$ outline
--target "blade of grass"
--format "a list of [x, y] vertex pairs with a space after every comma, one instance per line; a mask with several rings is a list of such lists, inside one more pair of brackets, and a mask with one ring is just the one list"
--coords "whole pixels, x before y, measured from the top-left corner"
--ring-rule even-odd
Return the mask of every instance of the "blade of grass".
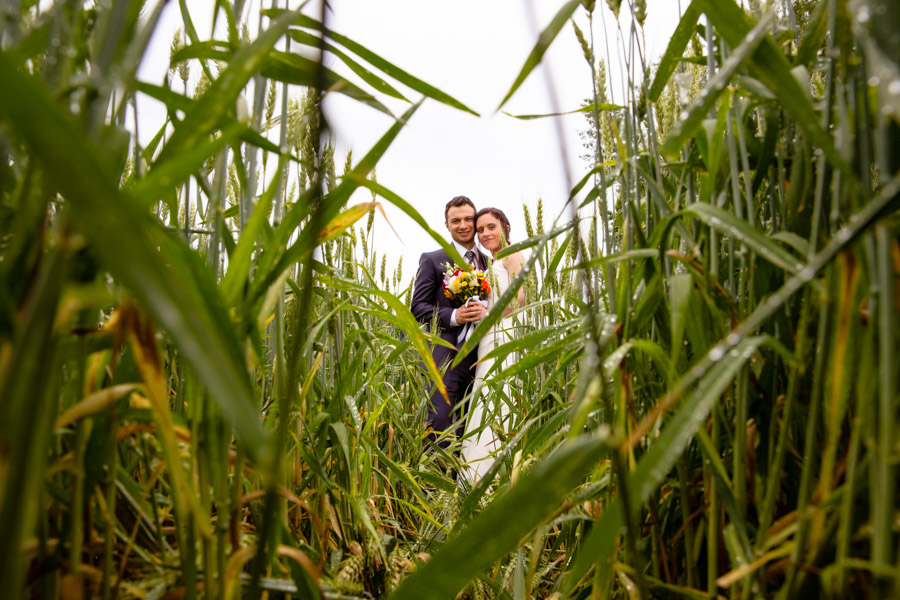
[[[134, 87], [138, 91], [165, 104], [170, 113], [180, 110], [186, 113], [190, 112], [195, 104], [195, 100], [166, 88], [143, 82], [137, 82]], [[238, 137], [244, 141], [276, 155], [281, 154], [281, 149], [275, 144], [253, 129], [229, 116], [225, 116], [220, 123], [222, 131], [228, 131], [232, 128], [236, 128]], [[161, 131], [145, 149], [147, 154], [152, 155], [155, 148], [165, 132], [165, 125]], [[305, 164], [298, 158], [291, 155], [292, 160]]]
[[[333, 44], [326, 42], [325, 46], [327, 50], [339, 58], [356, 74], [367, 83], [379, 92], [394, 98], [409, 102], [409, 100], [387, 82], [361, 65]], [[293, 40], [305, 45], [318, 48], [320, 44], [320, 39], [304, 31], [295, 29], [291, 29], [288, 34]]]
[[[764, 38], [750, 58], [752, 70], [756, 75], [778, 98], [782, 106], [794, 119], [815, 146], [822, 149], [828, 159], [847, 179], [849, 183], [856, 185], [857, 177], [851, 166], [846, 163], [838, 152], [830, 136], [822, 129], [817, 113], [807, 90], [803, 89], [790, 72], [790, 64], [785, 56], [770, 38]], [[751, 26], [748, 15], [732, 0], [696, 0], [701, 3], [703, 11], [725, 41], [736, 50], [750, 34], [757, 28]]]
[[331, 70], [322, 68], [321, 73], [318, 62], [296, 54], [272, 50], [263, 62], [260, 73], [265, 77], [286, 83], [310, 87], [324, 86], [323, 91], [335, 91], [361, 102], [389, 116], [393, 116], [389, 109], [371, 95]]
[[[326, 29], [327, 36], [357, 55], [399, 82], [416, 91], [439, 102], [463, 111], [468, 112], [476, 116], [480, 116], [478, 113], [442, 91], [417, 78], [359, 44], [353, 40], [330, 29]], [[299, 21], [298, 25], [321, 32], [325, 29], [320, 22], [304, 14]], [[265, 10], [264, 14], [277, 14], [278, 10]]]
[[228, 66], [197, 101], [161, 151], [156, 165], [180, 156], [185, 149], [192, 148], [215, 129], [233, 106], [235, 101], [250, 79], [262, 66], [269, 56], [275, 43], [299, 17], [299, 13], [289, 12], [280, 17], [251, 44], [237, 51], [231, 58]]
[[582, 1], [578, 0], [568, 0], [560, 9], [540, 35], [536, 43], [511, 87], [499, 105], [497, 110], [501, 109], [525, 81], [530, 74], [540, 63], [545, 53]]
[[[776, 11], [772, 8], [752, 29], [740, 38], [739, 43], [734, 43], [734, 50], [710, 79], [700, 94], [681, 114], [673, 127], [671, 132], [660, 148], [662, 154], [675, 160], [679, 155], [681, 149], [694, 134], [695, 130], [705, 120], [730, 81], [742, 66], [753, 54], [767, 36]], [[704, 6], [705, 0], [693, 0], [692, 5]]]
[[54, 180], [70, 205], [73, 218], [81, 231], [90, 241], [99, 258], [145, 305], [176, 341], [202, 380], [225, 412], [251, 456], [261, 458], [265, 437], [259, 419], [243, 359], [243, 354], [209, 271], [198, 260], [197, 255], [171, 236], [131, 198], [120, 192], [102, 154], [59, 107], [45, 88], [17, 70], [6, 53], [0, 52], [0, 72], [9, 92], [0, 98], [0, 114], [47, 170], [58, 175]]
[[416, 600], [427, 597], [450, 597], [462, 589], [466, 583], [496, 560], [514, 549], [519, 541], [551, 514], [597, 462], [599, 453], [609, 444], [605, 437], [586, 436], [562, 446], [523, 478], [506, 494], [491, 504], [468, 524], [466, 528], [438, 551], [432, 559], [417, 569], [390, 598], [394, 600]]
[[599, 112], [607, 112], [626, 108], [624, 106], [602, 103], [596, 104], [593, 103], [574, 110], [564, 112], [540, 114], [520, 115], [514, 115], [504, 111], [504, 114], [513, 118], [523, 120], [531, 120], [582, 113], [588, 113]]
[[[308, 215], [310, 200], [315, 191], [311, 189], [286, 213], [276, 232], [274, 241], [269, 244], [270, 249], [261, 260], [257, 276], [247, 296], [247, 303], [252, 305], [265, 295], [268, 289], [293, 265], [309, 256], [318, 242], [320, 233], [307, 226], [302, 229], [295, 243], [288, 248], [287, 244], [296, 233], [296, 229]], [[406, 111], [402, 117], [398, 119], [351, 171], [352, 176], [345, 176], [334, 190], [327, 194], [322, 200], [323, 204], [322, 222], [327, 223], [335, 218], [351, 195], [359, 186], [358, 181], [366, 178], [396, 138], [409, 119], [421, 105], [421, 101]]]
[[269, 215], [269, 210], [280, 183], [284, 159], [282, 158], [273, 178], [268, 187], [255, 206], [249, 222], [244, 228], [236, 248], [229, 257], [228, 268], [219, 285], [222, 294], [227, 305], [232, 306], [237, 301], [239, 292], [249, 275], [252, 253], [256, 249], [258, 241]]
[[[4, 398], [0, 406], [0, 442], [4, 447], [4, 456], [0, 461], [4, 471], [0, 495], [0, 527], [4, 533], [0, 538], [0, 582], [10, 590], [23, 590], [27, 565], [22, 551], [26, 536], [32, 535], [37, 518], [43, 518], [34, 499], [40, 497], [45, 474], [53, 420], [57, 412], [58, 396], [56, 392], [59, 368], [59, 337], [52, 320], [46, 317], [56, 313], [63, 281], [66, 258], [59, 247], [49, 253], [40, 272], [30, 300], [25, 306], [15, 340], [15, 349], [0, 371], [0, 390]], [[4, 60], [0, 52], [0, 66]]]
[[[632, 493], [633, 505], [627, 510], [634, 510], [647, 499], [667, 474], [696, 433], [703, 425], [713, 406], [741, 367], [766, 338], [760, 337], [746, 338], [734, 348], [735, 353], [726, 360], [720, 360], [702, 365], [702, 369], [695, 368], [692, 372], [700, 371], [697, 377], [697, 387], [690, 392], [663, 428], [662, 432], [638, 463], [637, 467], [629, 476], [628, 486]], [[624, 526], [623, 506], [621, 497], [617, 496], [612, 504], [594, 524], [562, 586], [563, 595], [567, 595], [600, 557], [608, 556], [615, 552], [615, 541]]]
[[709, 226], [729, 236], [732, 240], [741, 242], [756, 254], [778, 267], [791, 274], [797, 274], [803, 267], [801, 260], [750, 225], [745, 220], [738, 217], [733, 213], [707, 203], [695, 203], [681, 212], [685, 214], [694, 215]]
[[364, 286], [336, 278], [331, 278], [329, 284], [338, 290], [355, 292], [361, 296], [374, 296], [387, 305], [389, 311], [380, 310], [376, 304], [374, 308], [386, 322], [391, 323], [397, 327], [408, 336], [417, 352], [434, 384], [446, 399], [446, 389], [439, 370], [433, 359], [430, 348], [424, 333], [419, 324], [407, 306], [399, 299], [391, 293]]
[[685, 48], [694, 33], [697, 22], [702, 11], [698, 1], [692, 0], [684, 12], [674, 32], [660, 61], [652, 84], [648, 92], [648, 99], [652, 102], [656, 103], [682, 58]]

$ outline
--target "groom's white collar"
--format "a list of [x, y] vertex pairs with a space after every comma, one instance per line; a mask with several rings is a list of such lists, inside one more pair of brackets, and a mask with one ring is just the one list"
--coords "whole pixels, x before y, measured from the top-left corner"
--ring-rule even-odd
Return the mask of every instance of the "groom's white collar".
[[[461, 256], [465, 257], [466, 252], [470, 249], [466, 248], [456, 241], [452, 239], [452, 243]], [[481, 252], [477, 244], [474, 244], [471, 249], [476, 252]]]

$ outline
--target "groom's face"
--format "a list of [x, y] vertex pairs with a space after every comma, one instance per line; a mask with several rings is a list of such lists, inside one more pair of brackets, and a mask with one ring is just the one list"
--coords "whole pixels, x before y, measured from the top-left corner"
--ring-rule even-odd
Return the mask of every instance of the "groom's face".
[[471, 245], [474, 240], [475, 230], [474, 221], [475, 211], [471, 206], [465, 205], [452, 207], [448, 211], [445, 224], [450, 233], [453, 240], [465, 246]]

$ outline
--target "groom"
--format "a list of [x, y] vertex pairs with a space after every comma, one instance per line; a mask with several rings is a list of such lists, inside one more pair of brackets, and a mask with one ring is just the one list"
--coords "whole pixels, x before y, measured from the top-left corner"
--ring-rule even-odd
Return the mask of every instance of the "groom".
[[[435, 362], [439, 369], [456, 358], [458, 348], [463, 344], [457, 340], [465, 325], [479, 321], [487, 315], [487, 309], [479, 303], [472, 303], [468, 306], [457, 307], [444, 295], [442, 287], [445, 264], [453, 262], [443, 249], [421, 254], [411, 305], [412, 312], [417, 320], [429, 326], [436, 321], [441, 338], [454, 345], [454, 349], [435, 345], [432, 353]], [[435, 442], [437, 433], [447, 430], [454, 421], [453, 409], [465, 396], [470, 389], [474, 380], [474, 364], [477, 359], [477, 350], [473, 350], [455, 367], [446, 371], [443, 377], [449, 399], [449, 405], [437, 389], [432, 392], [426, 423], [429, 428], [428, 437]], [[466, 196], [457, 196], [450, 200], [445, 207], [445, 225], [449, 231], [456, 249], [476, 269], [486, 269], [488, 258], [475, 247], [475, 204]], [[450, 443], [443, 439], [438, 445], [445, 447]]]

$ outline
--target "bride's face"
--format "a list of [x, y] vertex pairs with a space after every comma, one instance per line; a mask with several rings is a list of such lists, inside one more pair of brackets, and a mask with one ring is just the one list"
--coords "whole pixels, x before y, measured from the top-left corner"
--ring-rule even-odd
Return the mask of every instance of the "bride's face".
[[486, 213], [477, 220], [476, 229], [481, 245], [488, 250], [495, 254], [501, 248], [501, 244], [503, 233], [503, 228], [501, 222], [492, 214]]

